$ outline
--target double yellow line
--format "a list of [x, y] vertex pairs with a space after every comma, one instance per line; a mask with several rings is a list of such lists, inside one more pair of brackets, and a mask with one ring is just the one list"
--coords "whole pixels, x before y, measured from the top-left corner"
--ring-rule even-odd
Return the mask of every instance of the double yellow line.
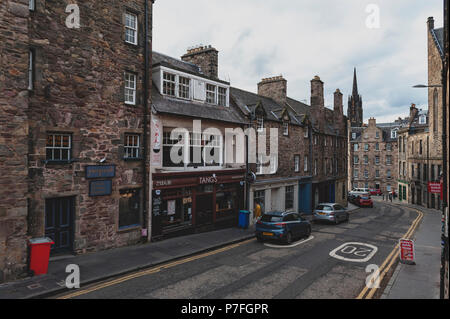
[[[395, 261], [397, 260], [398, 256], [399, 242], [397, 244], [381, 266], [379, 270], [379, 278], [375, 278], [379, 280], [380, 284], [388, 272], [392, 267]], [[413, 223], [406, 234], [402, 238], [406, 239], [410, 239], [421, 221], [423, 217], [423, 213], [416, 208], [410, 208], [418, 212], [418, 216]], [[361, 292], [356, 299], [372, 299], [375, 293], [377, 292], [378, 288], [370, 288], [369, 289], [367, 285]]]
[[145, 270], [141, 271], [128, 275], [109, 281], [98, 284], [85, 289], [76, 291], [76, 292], [59, 297], [56, 299], [70, 299], [112, 286], [134, 279], [145, 276], [157, 273], [164, 269], [172, 268], [173, 267], [193, 261], [213, 255], [230, 250], [245, 244], [255, 241], [255, 238], [238, 243], [228, 246], [212, 251], [201, 254], [165, 264]]

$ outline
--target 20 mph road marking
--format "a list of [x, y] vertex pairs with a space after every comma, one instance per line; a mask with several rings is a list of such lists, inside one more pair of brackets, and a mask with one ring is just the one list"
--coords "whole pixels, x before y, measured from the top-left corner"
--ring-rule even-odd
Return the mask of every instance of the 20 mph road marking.
[[363, 263], [368, 261], [375, 255], [378, 250], [379, 249], [375, 246], [368, 244], [356, 242], [349, 242], [351, 243], [346, 243], [340, 246], [331, 252], [330, 251], [330, 256], [337, 259], [352, 262]]

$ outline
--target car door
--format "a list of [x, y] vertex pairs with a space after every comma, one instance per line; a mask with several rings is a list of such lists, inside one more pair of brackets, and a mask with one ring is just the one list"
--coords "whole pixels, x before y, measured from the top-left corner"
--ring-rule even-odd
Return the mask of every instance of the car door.
[[290, 213], [284, 216], [283, 221], [284, 222], [287, 224], [287, 228], [291, 233], [294, 237], [297, 236], [297, 232], [298, 232], [294, 217], [292, 213]]
[[338, 220], [344, 220], [345, 218], [344, 214], [344, 210], [342, 206], [340, 205], [334, 205], [335, 215], [337, 219], [338, 217]]
[[303, 223], [301, 217], [300, 219], [300, 215], [296, 213], [294, 213], [293, 215], [292, 213], [293, 219], [293, 225], [295, 225], [296, 236], [302, 236], [304, 233], [305, 232]]

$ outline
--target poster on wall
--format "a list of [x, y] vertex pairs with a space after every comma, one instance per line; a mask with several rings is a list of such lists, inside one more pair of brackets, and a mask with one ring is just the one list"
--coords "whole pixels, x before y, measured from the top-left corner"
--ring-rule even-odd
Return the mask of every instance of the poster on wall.
[[160, 120], [157, 116], [153, 115], [152, 114], [151, 125], [151, 166], [156, 167], [162, 167], [162, 153], [161, 149], [162, 129], [162, 124]]
[[176, 201], [174, 200], [172, 200], [167, 202], [168, 211], [168, 215], [171, 216], [171, 215], [175, 215], [176, 209]]

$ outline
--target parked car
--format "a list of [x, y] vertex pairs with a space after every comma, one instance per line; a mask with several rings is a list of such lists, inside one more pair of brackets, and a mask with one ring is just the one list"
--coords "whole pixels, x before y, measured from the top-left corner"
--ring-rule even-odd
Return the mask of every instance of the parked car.
[[381, 196], [382, 194], [382, 193], [381, 189], [371, 189], [369, 193], [371, 195], [377, 196]]
[[271, 240], [283, 241], [288, 244], [292, 243], [295, 238], [308, 238], [311, 233], [311, 226], [309, 222], [298, 214], [291, 212], [269, 212], [262, 215], [257, 221], [255, 235], [258, 241]]
[[347, 199], [349, 200], [347, 201], [353, 204], [356, 204], [356, 201], [358, 197], [358, 195], [350, 193], [349, 192]]
[[369, 195], [361, 195], [363, 196], [359, 196], [357, 200], [357, 205], [361, 207], [366, 207], [373, 208], [373, 201]]
[[313, 213], [313, 222], [323, 221], [330, 222], [337, 224], [344, 221], [349, 221], [349, 215], [348, 211], [344, 207], [339, 204], [335, 203], [320, 203], [316, 208]]

